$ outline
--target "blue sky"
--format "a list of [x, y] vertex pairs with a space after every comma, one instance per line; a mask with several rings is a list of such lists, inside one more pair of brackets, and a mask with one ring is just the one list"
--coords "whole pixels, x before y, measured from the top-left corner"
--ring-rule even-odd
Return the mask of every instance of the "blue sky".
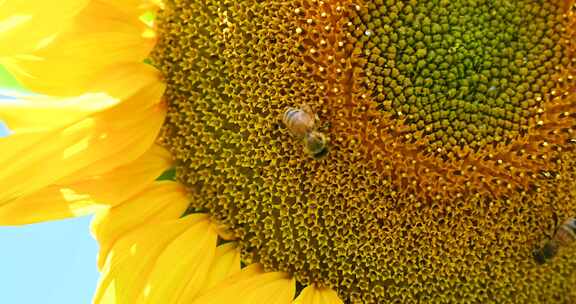
[[88, 232], [89, 216], [67, 220], [16, 227], [0, 227], [0, 303], [7, 304], [77, 304], [90, 303], [98, 277], [96, 262], [97, 244]]
[[[16, 227], [0, 227], [0, 304], [86, 304], [90, 303], [98, 278], [98, 273], [96, 267], [97, 243], [89, 234], [89, 227], [90, 217], [85, 217], [66, 220]], [[0, 88], [18, 89], [17, 83], [0, 68]], [[0, 123], [0, 136], [7, 134], [4, 126]]]

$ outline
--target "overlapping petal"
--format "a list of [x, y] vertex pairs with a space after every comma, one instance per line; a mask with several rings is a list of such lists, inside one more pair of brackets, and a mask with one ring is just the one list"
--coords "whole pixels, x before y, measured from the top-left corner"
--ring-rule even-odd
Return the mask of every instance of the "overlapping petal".
[[259, 264], [253, 264], [243, 269], [237, 274], [231, 276], [205, 292], [201, 296], [188, 303], [195, 304], [225, 304], [229, 303], [244, 304], [276, 304], [291, 303], [294, 297], [295, 291], [295, 280], [287, 274], [282, 272], [264, 272], [263, 267]]
[[177, 303], [184, 293], [194, 293], [194, 290], [199, 290], [206, 278], [210, 267], [214, 258], [217, 238], [217, 235], [206, 215], [205, 220], [200, 221], [192, 226], [183, 234], [176, 239], [170, 244], [166, 248], [158, 258], [149, 276], [145, 287], [137, 302], [154, 304], [157, 303]]
[[[6, 66], [25, 87], [36, 92], [59, 96], [69, 96], [80, 95], [96, 88], [100, 91], [107, 89], [98, 86], [95, 77], [106, 69], [125, 63], [143, 62], [153, 46], [155, 40], [149, 35], [150, 29], [138, 19], [137, 14], [141, 14], [145, 3], [138, 1], [139, 5], [132, 6], [122, 1], [92, 0], [69, 13], [69, 21], [55, 28], [49, 33], [45, 34], [42, 43], [37, 42], [33, 48], [29, 47], [16, 52], [0, 52], [0, 63]], [[6, 10], [6, 19], [12, 19], [20, 13], [15, 7]], [[60, 18], [61, 13], [54, 13], [51, 17], [41, 18], [44, 24], [48, 24]], [[12, 26], [4, 28], [5, 37], [9, 39], [16, 27]], [[0, 35], [0, 45], [12, 45], [12, 40], [3, 40]], [[30, 14], [31, 18], [45, 15], [33, 10]], [[61, 2], [67, 3], [71, 1], [59, 1], [57, 5], [50, 5], [58, 8]], [[5, 0], [10, 3], [20, 0]], [[39, 27], [36, 23], [34, 30]], [[36, 2], [27, 0], [23, 2]]]
[[84, 177], [71, 177], [45, 187], [35, 192], [0, 205], [0, 225], [19, 225], [83, 215], [94, 212], [105, 207], [113, 206], [141, 192], [143, 188], [152, 183], [165, 170], [171, 165], [170, 154], [164, 149], [158, 146], [153, 146], [150, 150], [134, 161], [114, 169], [104, 174]]
[[34, 133], [52, 129], [72, 123], [92, 114], [93, 113], [107, 109], [117, 104], [117, 99], [109, 98], [104, 94], [88, 94], [72, 98], [56, 98], [45, 96], [20, 94], [2, 99], [0, 115], [0, 119], [9, 126], [12, 132], [19, 133]]
[[51, 37], [70, 25], [81, 10], [85, 8], [90, 1], [88, 0], [61, 0], [56, 4], [52, 1], [20, 0], [4, 0], [0, 2], [0, 63], [6, 57], [30, 53], [38, 48]]
[[119, 241], [115, 245], [112, 251], [108, 257], [100, 279], [93, 303], [134, 303], [139, 294], [144, 287], [148, 276], [155, 261], [167, 245], [184, 232], [198, 219], [194, 218], [188, 218], [186, 222], [168, 222], [156, 225], [151, 225], [144, 227], [125, 236]]
[[[17, 107], [12, 103], [0, 103], [0, 119], [6, 119], [14, 134], [0, 139], [0, 165], [4, 168], [0, 173], [0, 183], [3, 187], [0, 197], [0, 206], [14, 210], [21, 210], [14, 204], [25, 203], [27, 197], [40, 199], [39, 194], [51, 193], [53, 198], [59, 197], [72, 202], [87, 201], [77, 196], [88, 195], [95, 197], [95, 193], [77, 192], [76, 189], [95, 189], [86, 184], [94, 185], [99, 176], [131, 162], [142, 156], [153, 144], [165, 117], [165, 106], [160, 102], [165, 86], [157, 78], [149, 78], [147, 82], [133, 83], [130, 89], [121, 92], [127, 96], [125, 100], [97, 97], [88, 97], [65, 101], [63, 106], [50, 98], [45, 107], [37, 107], [38, 101], [20, 100]], [[146, 169], [145, 179], [149, 179], [150, 172], [166, 167], [166, 162], [159, 162], [151, 171]], [[61, 211], [55, 212], [49, 218], [65, 216]], [[72, 191], [62, 190], [59, 195], [57, 189], [72, 189]], [[168, 158], [167, 154], [163, 152], [163, 159]], [[77, 211], [68, 211], [69, 216]], [[19, 115], [27, 110], [26, 115]], [[139, 179], [134, 179], [136, 186]], [[12, 222], [20, 222], [16, 218]]]
[[[201, 292], [204, 292], [215, 286], [226, 278], [239, 272], [241, 268], [240, 252], [238, 246], [233, 242], [231, 242], [217, 247], [214, 260], [211, 266], [206, 280], [202, 283]], [[182, 300], [188, 300], [193, 299], [197, 295], [190, 292], [187, 292], [182, 298]]]
[[180, 219], [147, 225], [124, 236], [115, 243], [106, 261], [93, 303], [175, 303], [182, 294], [185, 288], [197, 286], [207, 277], [209, 268], [213, 261], [215, 252], [217, 235], [206, 215], [195, 214]]
[[114, 206], [96, 214], [92, 222], [91, 227], [92, 234], [100, 244], [100, 251], [98, 257], [98, 267], [102, 268], [110, 249], [121, 236], [126, 234], [143, 226], [152, 224], [168, 220], [177, 219], [183, 214], [189, 203], [184, 187], [175, 182], [169, 181], [155, 182], [133, 197], [119, 205]]
[[324, 287], [320, 287], [314, 284], [304, 288], [300, 294], [292, 304], [343, 304], [343, 302], [338, 296], [336, 292], [329, 288]]
[[[114, 242], [102, 271], [102, 275], [93, 303], [265, 303], [269, 304], [280, 303], [291, 303], [295, 290], [295, 282], [289, 275], [279, 272], [266, 273], [260, 264], [254, 264], [240, 270], [240, 253], [235, 243], [229, 243], [216, 247], [217, 231], [205, 214], [194, 214], [175, 220], [157, 221], [151, 220], [146, 224], [125, 232]], [[114, 221], [106, 223], [102, 220], [98, 225], [114, 225]], [[151, 188], [156, 191], [163, 187], [172, 187], [164, 185]], [[101, 233], [102, 228], [97, 228], [96, 234]], [[152, 206], [141, 206], [146, 210]]]

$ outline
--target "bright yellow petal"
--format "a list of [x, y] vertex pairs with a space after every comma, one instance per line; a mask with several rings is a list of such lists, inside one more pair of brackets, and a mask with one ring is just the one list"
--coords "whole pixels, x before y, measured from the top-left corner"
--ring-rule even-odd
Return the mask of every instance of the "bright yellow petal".
[[46, 94], [60, 96], [71, 96], [78, 95], [88, 92], [100, 92], [106, 88], [99, 88], [99, 82], [95, 81], [96, 75], [109, 68], [120, 64], [142, 62], [147, 56], [154, 44], [154, 39], [144, 37], [143, 34], [150, 29], [134, 15], [134, 10], [127, 10], [127, 6], [118, 4], [112, 1], [99, 1], [90, 2], [75, 18], [74, 22], [70, 24], [51, 40], [47, 41], [44, 46], [31, 52], [14, 54], [8, 57], [0, 58], [0, 63], [4, 64], [24, 86], [33, 91]]
[[[153, 145], [144, 155], [135, 160], [129, 159], [123, 159], [118, 156], [110, 156], [97, 161], [77, 172], [61, 179], [58, 183], [62, 184], [73, 183], [84, 180], [94, 180], [94, 177], [102, 175], [110, 175], [112, 171], [119, 167], [124, 169], [116, 172], [116, 175], [109, 177], [122, 185], [129, 183], [130, 176], [133, 176], [135, 185], [141, 180], [137, 177], [152, 175], [161, 170], [164, 172], [173, 166], [172, 160], [172, 156], [168, 150], [158, 145]], [[132, 153], [130, 147], [118, 153]], [[111, 202], [106, 205], [116, 205]]]
[[[232, 242], [217, 247], [215, 257], [213, 263], [210, 268], [208, 276], [202, 285], [202, 292], [205, 292], [230, 276], [238, 273], [241, 269], [240, 251], [236, 243]], [[187, 293], [186, 296], [181, 298], [181, 303], [189, 303], [197, 295], [192, 295]]]
[[[128, 62], [139, 62], [143, 60], [151, 48], [143, 48], [141, 38], [126, 33], [90, 33], [56, 42], [30, 56], [13, 57], [3, 63], [14, 75], [19, 82], [29, 90], [45, 94], [60, 96], [70, 96], [79, 95], [98, 85], [93, 79], [110, 64], [118, 64]], [[95, 92], [101, 92], [104, 88]]]
[[[123, 100], [128, 98], [136, 93], [141, 87], [146, 86], [159, 85], [163, 83], [163, 77], [161, 73], [150, 65], [137, 62], [128, 62], [111, 65], [103, 69], [100, 73], [96, 74], [94, 82], [88, 86], [87, 91], [94, 92], [104, 91], [109, 95], [115, 98]], [[150, 104], [145, 104], [142, 106], [147, 106]]]
[[120, 1], [116, 0], [100, 0], [98, 1], [106, 4], [111, 5], [120, 10], [124, 13], [133, 16], [139, 16], [147, 11], [154, 11], [158, 9], [158, 0], [124, 0]]
[[137, 303], [176, 303], [183, 293], [192, 294], [199, 292], [203, 282], [205, 281], [215, 253], [217, 237], [217, 234], [207, 217], [206, 220], [197, 223], [174, 241], [167, 248], [160, 256], [154, 266], [140, 299]]
[[[123, 155], [118, 157], [128, 156], [130, 161], [142, 155], [152, 144], [162, 123], [164, 115], [164, 109], [155, 108], [135, 119], [117, 122], [101, 117], [95, 117], [78, 122], [67, 128], [39, 134], [35, 134], [39, 140], [19, 151], [19, 155], [12, 157], [6, 157], [0, 156], [0, 165], [3, 169], [0, 173], [0, 183], [3, 187], [0, 197], [0, 205], [30, 194], [80, 170], [101, 159], [120, 152], [129, 150], [129, 155]], [[0, 140], [0, 148], [10, 149], [15, 146], [22, 146], [19, 142], [22, 137], [18, 133]]]
[[[150, 108], [154, 108], [160, 100], [166, 85], [161, 80], [161, 75], [157, 70], [147, 65], [141, 64], [128, 64], [116, 68], [108, 74], [97, 81], [102, 84], [106, 84], [108, 93], [113, 93], [118, 98], [122, 98], [122, 103], [114, 108], [110, 108], [105, 114], [110, 121], [121, 121], [126, 118], [127, 112], [130, 115], [138, 115], [143, 111], [150, 111]], [[121, 165], [132, 160], [130, 151], [134, 149], [134, 146], [128, 146], [125, 151], [116, 154], [112, 154], [93, 163], [74, 174], [73, 178], [80, 176], [89, 176], [101, 174], [110, 170], [109, 168]], [[164, 110], [161, 105], [160, 108], [156, 107], [165, 114]], [[147, 144], [147, 142], [141, 142], [140, 143]]]
[[92, 222], [91, 227], [91, 232], [100, 245], [100, 249], [98, 257], [98, 267], [101, 268], [111, 247], [113, 246], [115, 241], [123, 235], [133, 230], [152, 223], [181, 218], [189, 203], [184, 187], [175, 182], [169, 181], [164, 182], [156, 182], [130, 199], [121, 204], [97, 213]]
[[[128, 63], [110, 67], [97, 76], [95, 83], [107, 93], [87, 94], [72, 98], [58, 98], [41, 95], [20, 94], [13, 96], [4, 96], [0, 101], [0, 119], [14, 132], [32, 132], [45, 130], [69, 124], [91, 114], [105, 110], [117, 104], [119, 100], [125, 100], [136, 94], [144, 87], [148, 87], [152, 90], [163, 90], [161, 74], [151, 66], [140, 63]], [[141, 108], [146, 108], [160, 101], [152, 99], [144, 100], [139, 100]], [[107, 98], [108, 94], [114, 98]], [[92, 91], [98, 91], [94, 87]]]
[[69, 124], [90, 115], [95, 112], [103, 110], [116, 104], [117, 100], [111, 98], [107, 98], [104, 94], [87, 94], [79, 97], [65, 99], [49, 97], [42, 95], [22, 95], [15, 98], [8, 98], [0, 100], [0, 120], [6, 124], [12, 132], [35, 132], [52, 129], [58, 127]]
[[142, 88], [138, 93], [114, 107], [82, 119], [72, 124], [45, 131], [29, 133], [17, 132], [5, 138], [0, 138], [0, 165], [3, 169], [0, 173], [0, 182], [3, 186], [0, 196], [0, 205], [30, 194], [97, 163], [101, 171], [107, 171], [134, 160], [140, 156], [151, 147], [163, 122], [166, 109], [161, 103], [147, 108], [146, 104], [152, 104], [160, 100], [164, 87], [161, 83]]
[[148, 225], [132, 232], [118, 240], [113, 247], [106, 261], [93, 302], [99, 304], [103, 303], [110, 304], [138, 303], [137, 298], [143, 293], [149, 277], [157, 260], [167, 249], [171, 244], [194, 228], [198, 223], [205, 222], [207, 218], [205, 215], [191, 215], [181, 219]]
[[295, 281], [288, 274], [281, 272], [273, 272], [265, 273], [260, 265], [251, 265], [243, 269], [237, 274], [231, 276], [203, 294], [198, 298], [190, 303], [195, 304], [226, 304], [230, 303], [243, 304], [287, 304], [291, 303], [295, 292]]
[[343, 302], [338, 296], [336, 292], [329, 288], [321, 287], [315, 285], [311, 285], [304, 288], [293, 304], [343, 304]]
[[220, 238], [224, 240], [231, 241], [236, 239], [236, 237], [232, 231], [225, 225], [220, 223], [216, 223], [215, 225], [218, 232]]
[[0, 63], [3, 57], [29, 53], [38, 47], [48, 38], [56, 34], [68, 25], [73, 19], [90, 1], [88, 0], [60, 0], [56, 3], [52, 1], [20, 0], [2, 0], [0, 3]]
[[162, 148], [155, 146], [135, 161], [123, 166], [114, 169], [104, 174], [95, 176], [79, 176], [74, 179], [59, 181], [55, 184], [46, 187], [29, 195], [18, 198], [0, 206], [0, 225], [18, 225], [82, 215], [93, 212], [99, 208], [116, 205], [139, 192], [148, 185], [154, 182], [157, 177], [171, 165], [171, 158], [169, 153]]
[[79, 13], [74, 24], [67, 30], [65, 34], [72, 32], [84, 33], [95, 32], [119, 32], [128, 33], [138, 37], [146, 30], [147, 26], [138, 17], [152, 7], [144, 1], [140, 0], [93, 0], [88, 4], [84, 10]]

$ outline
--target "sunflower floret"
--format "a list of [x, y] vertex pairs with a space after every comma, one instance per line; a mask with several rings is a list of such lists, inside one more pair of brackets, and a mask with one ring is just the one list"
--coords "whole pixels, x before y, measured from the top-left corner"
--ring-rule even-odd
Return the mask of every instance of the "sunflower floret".
[[[576, 102], [574, 78], [576, 74], [574, 15], [561, 1], [363, 1], [223, 1], [168, 1], [158, 20], [160, 39], [151, 60], [166, 76], [170, 109], [161, 139], [177, 159], [177, 179], [187, 185], [195, 208], [206, 210], [238, 238], [244, 263], [260, 262], [265, 269], [292, 273], [300, 285], [317, 284], [332, 287], [346, 303], [418, 302], [445, 303], [472, 303], [569, 302], [575, 300], [570, 284], [576, 265], [573, 250], [565, 250], [549, 264], [537, 266], [531, 254], [556, 228], [557, 222], [576, 214], [574, 135]], [[308, 105], [318, 116], [319, 125], [332, 141], [327, 157], [312, 160], [279, 119], [287, 108]]]

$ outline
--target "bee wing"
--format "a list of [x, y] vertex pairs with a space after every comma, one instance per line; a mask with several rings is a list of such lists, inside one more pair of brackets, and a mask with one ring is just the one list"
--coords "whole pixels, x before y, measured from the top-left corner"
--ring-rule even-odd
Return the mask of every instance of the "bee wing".
[[307, 104], [303, 104], [305, 105], [302, 105], [301, 109], [309, 115], [312, 119], [312, 120], [309, 127], [311, 128], [309, 129], [315, 129], [317, 126], [320, 119], [317, 113], [313, 111], [311, 107]]

